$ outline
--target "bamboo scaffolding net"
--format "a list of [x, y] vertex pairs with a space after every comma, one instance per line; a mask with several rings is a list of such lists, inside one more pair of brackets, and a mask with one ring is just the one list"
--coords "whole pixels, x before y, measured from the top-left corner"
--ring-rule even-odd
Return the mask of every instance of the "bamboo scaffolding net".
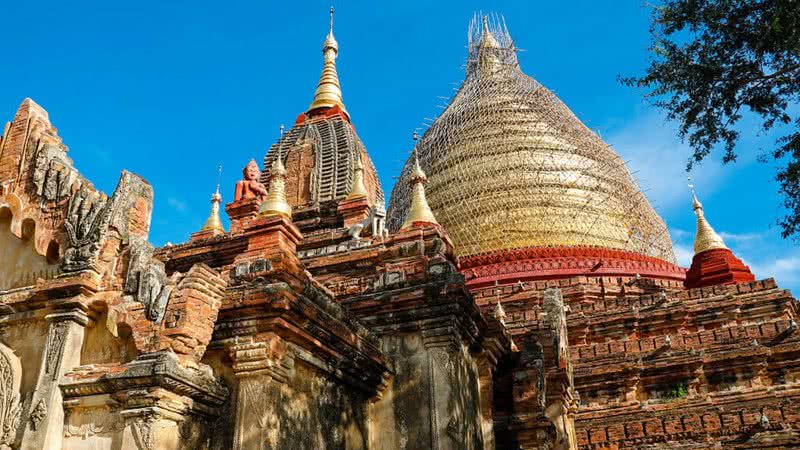
[[[445, 110], [427, 130], [414, 148], [428, 180], [426, 190], [428, 201], [439, 223], [444, 226], [462, 257], [502, 250], [535, 246], [596, 246], [627, 250], [673, 262], [674, 254], [667, 228], [640, 189], [620, 156], [589, 129], [551, 92], [520, 70], [514, 44], [502, 18], [474, 18], [470, 26], [466, 78]], [[393, 232], [401, 226], [409, 208], [411, 191], [408, 180], [413, 164], [412, 156], [406, 162], [401, 176], [393, 189], [388, 212], [388, 225]]]

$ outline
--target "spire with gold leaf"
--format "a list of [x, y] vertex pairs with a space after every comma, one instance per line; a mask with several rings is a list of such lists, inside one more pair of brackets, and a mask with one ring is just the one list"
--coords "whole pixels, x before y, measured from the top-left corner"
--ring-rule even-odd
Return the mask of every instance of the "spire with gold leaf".
[[755, 277], [750, 270], [725, 244], [722, 238], [713, 228], [704, 216], [703, 206], [697, 197], [694, 186], [690, 184], [693, 200], [693, 208], [697, 218], [697, 228], [694, 246], [695, 253], [690, 267], [686, 274], [684, 285], [688, 288], [693, 288], [727, 284], [733, 284], [754, 281]]
[[728, 249], [721, 237], [713, 228], [704, 216], [703, 206], [698, 199], [693, 185], [689, 185], [691, 190], [693, 199], [693, 208], [697, 218], [697, 226], [696, 235], [694, 243], [694, 247], [695, 255], [711, 249]]
[[343, 102], [342, 92], [338, 77], [336, 66], [336, 59], [338, 55], [338, 44], [333, 33], [334, 7], [330, 8], [330, 28], [322, 49], [324, 57], [324, 63], [322, 72], [314, 95], [314, 99], [308, 109], [307, 114], [322, 108], [331, 108], [337, 106], [349, 117]]
[[218, 182], [216, 186], [216, 191], [212, 194], [211, 201], [211, 210], [209, 216], [200, 230], [192, 235], [192, 240], [201, 239], [213, 236], [224, 234], [225, 230], [220, 219], [220, 207], [222, 199], [220, 192], [220, 182], [222, 167], [220, 164], [219, 169]]
[[[287, 172], [282, 162], [283, 156], [282, 149], [279, 148], [279, 153], [271, 167], [268, 194], [265, 200], [261, 205], [258, 212], [263, 215], [276, 215], [285, 217], [291, 219], [292, 213], [292, 209], [287, 200], [285, 193], [285, 183]], [[280, 132], [283, 138], [283, 125], [281, 125]]]
[[[419, 163], [415, 149], [414, 154], [414, 164], [409, 181], [410, 181], [412, 192], [411, 202], [407, 216], [401, 228], [402, 229], [413, 227], [417, 223], [425, 223], [439, 225], [427, 201], [424, 186], [427, 181], [427, 178]], [[417, 134], [416, 132], [412, 135], [416, 144]]]

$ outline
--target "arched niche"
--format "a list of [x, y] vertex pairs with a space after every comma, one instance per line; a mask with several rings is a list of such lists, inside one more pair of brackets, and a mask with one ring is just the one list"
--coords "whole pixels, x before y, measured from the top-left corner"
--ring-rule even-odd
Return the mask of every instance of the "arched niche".
[[0, 206], [0, 290], [6, 290], [31, 285], [39, 278], [46, 279], [51, 278], [58, 273], [59, 267], [57, 254], [58, 250], [57, 243], [54, 252], [48, 255], [41, 255], [36, 249], [37, 230], [35, 221], [29, 218], [21, 220], [15, 220], [12, 208], [8, 206]]

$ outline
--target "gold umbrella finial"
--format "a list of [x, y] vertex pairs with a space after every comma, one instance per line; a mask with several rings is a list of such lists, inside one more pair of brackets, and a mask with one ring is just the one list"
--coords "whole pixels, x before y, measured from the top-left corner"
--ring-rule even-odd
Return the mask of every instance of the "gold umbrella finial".
[[216, 186], [216, 190], [211, 199], [211, 210], [210, 214], [201, 230], [202, 232], [211, 231], [209, 232], [224, 234], [225, 230], [221, 222], [219, 212], [222, 198], [220, 192], [220, 184], [222, 169], [222, 165], [219, 165], [218, 174], [218, 182]]
[[323, 69], [314, 96], [314, 98], [307, 112], [308, 113], [321, 108], [330, 108], [338, 105], [349, 117], [344, 105], [341, 88], [339, 81], [335, 62], [338, 55], [338, 43], [334, 37], [333, 28], [334, 9], [331, 5], [330, 14], [330, 28], [322, 49], [324, 57]]
[[263, 215], [276, 215], [285, 217], [291, 220], [292, 209], [287, 201], [285, 193], [285, 180], [287, 172], [283, 164], [281, 154], [273, 163], [271, 168], [268, 194], [266, 199], [261, 205], [258, 212]]
[[[414, 165], [411, 174], [410, 183], [412, 187], [412, 196], [409, 210], [401, 229], [413, 227], [415, 223], [426, 223], [439, 225], [427, 201], [425, 193], [424, 185], [427, 181], [427, 177], [421, 167], [416, 152], [416, 145], [414, 152]], [[416, 130], [413, 135], [414, 141], [418, 140]]]
[[708, 250], [717, 249], [728, 249], [721, 237], [713, 228], [707, 220], [704, 215], [703, 205], [699, 200], [696, 194], [694, 186], [691, 182], [691, 178], [689, 178], [690, 183], [689, 187], [692, 193], [693, 201], [693, 208], [697, 217], [697, 228], [694, 246], [695, 255]]

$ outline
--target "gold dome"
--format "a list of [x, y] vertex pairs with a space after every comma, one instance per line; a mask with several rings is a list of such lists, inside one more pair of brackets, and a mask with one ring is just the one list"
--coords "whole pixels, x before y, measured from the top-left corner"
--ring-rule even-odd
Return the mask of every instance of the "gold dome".
[[[638, 187], [620, 156], [583, 124], [555, 95], [520, 70], [512, 40], [505, 27], [476, 20], [471, 25], [466, 79], [449, 105], [418, 142], [416, 148], [420, 164], [428, 176], [427, 199], [438, 221], [447, 231], [459, 256], [470, 256], [494, 251], [535, 246], [597, 246], [631, 251], [674, 262], [671, 240], [665, 225]], [[412, 197], [409, 180], [414, 166], [413, 158], [409, 158], [392, 194], [388, 214], [390, 229], [399, 230], [410, 206]]]

